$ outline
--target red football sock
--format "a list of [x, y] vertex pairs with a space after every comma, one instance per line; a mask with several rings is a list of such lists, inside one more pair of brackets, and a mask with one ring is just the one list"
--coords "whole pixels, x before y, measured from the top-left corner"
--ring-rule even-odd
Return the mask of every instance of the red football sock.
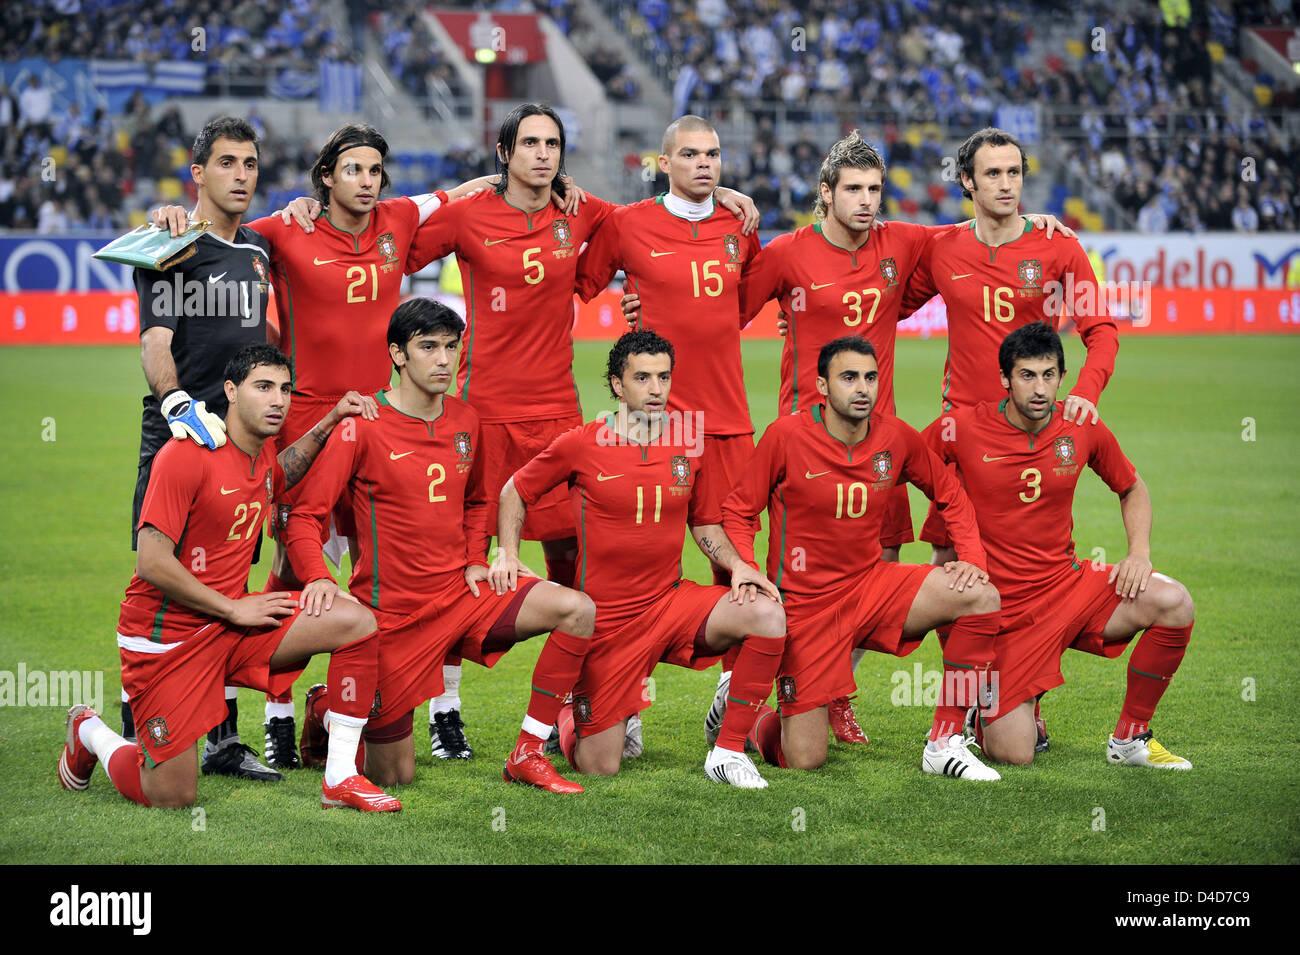
[[578, 769], [575, 758], [577, 744], [578, 740], [576, 732], [572, 703], [564, 703], [561, 708], [556, 721], [558, 726], [561, 751], [570, 765], [576, 770]]
[[770, 764], [782, 768], [786, 768], [786, 764], [781, 746], [781, 720], [777, 712], [764, 704], [760, 708], [749, 737], [765, 761]]
[[[555, 724], [566, 695], [572, 688], [578, 677], [590, 644], [590, 639], [556, 630], [546, 640], [533, 672], [531, 695], [526, 715], [546, 727]], [[516, 745], [535, 741], [537, 737], [521, 729]]]
[[378, 643], [376, 631], [370, 635], [332, 651], [327, 672], [327, 683], [331, 710], [336, 713], [361, 720], [368, 719], [374, 700], [377, 682]]
[[943, 653], [944, 677], [939, 704], [936, 709], [929, 738], [934, 741], [942, 741], [962, 731], [967, 708], [981, 704], [979, 692], [988, 685], [988, 674], [994, 659], [994, 645], [1000, 621], [1000, 611], [981, 614], [969, 614], [959, 618], [953, 623]]
[[766, 637], [755, 635], [746, 635], [732, 672], [726, 712], [717, 742], [720, 748], [740, 752], [758, 714], [771, 691], [784, 651], [786, 637]]
[[576, 574], [576, 564], [574, 559], [566, 558], [556, 558], [546, 557], [547, 579], [564, 587], [573, 588]]
[[117, 790], [127, 799], [147, 807], [151, 805], [144, 795], [141, 779], [141, 770], [136, 746], [119, 746], [104, 764], [110, 779]]
[[725, 672], [730, 672], [734, 670], [736, 661], [743, 645], [738, 644], [732, 646], [727, 649], [723, 656], [722, 669]]
[[1157, 705], [1184, 656], [1194, 624], [1181, 627], [1150, 626], [1140, 638], [1130, 657], [1127, 675], [1127, 691], [1115, 732], [1115, 739], [1125, 740], [1146, 732]]

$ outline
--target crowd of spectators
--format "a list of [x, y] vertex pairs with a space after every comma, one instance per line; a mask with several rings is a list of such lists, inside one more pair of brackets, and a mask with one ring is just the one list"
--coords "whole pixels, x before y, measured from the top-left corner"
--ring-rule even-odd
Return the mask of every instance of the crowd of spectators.
[[[235, 0], [233, 6], [223, 0], [195, 0], [180, 5], [172, 0], [29, 0], [5, 5], [0, 15], [0, 57], [9, 60], [32, 55], [52, 61], [68, 58], [112, 60], [146, 64], [162, 61], [201, 61], [208, 65], [208, 83], [216, 83], [225, 72], [260, 76], [260, 84], [240, 88], [265, 92], [272, 78], [288, 73], [314, 77], [319, 60], [348, 60], [351, 56], [350, 38], [338, 35], [327, 25], [322, 0]], [[281, 83], [281, 93], [291, 87]]]

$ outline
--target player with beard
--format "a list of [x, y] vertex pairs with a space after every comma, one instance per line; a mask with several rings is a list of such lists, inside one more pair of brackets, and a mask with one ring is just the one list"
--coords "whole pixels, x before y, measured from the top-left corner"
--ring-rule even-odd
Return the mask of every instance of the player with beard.
[[[1001, 777], [971, 754], [962, 731], [965, 714], [989, 685], [999, 616], [999, 593], [990, 585], [972, 506], [960, 485], [911, 427], [877, 406], [878, 370], [873, 344], [855, 335], [828, 342], [819, 352], [817, 387], [824, 402], [798, 414], [779, 417], [766, 431], [745, 476], [724, 504], [724, 527], [744, 559], [754, 566], [754, 520], [765, 507], [770, 514], [768, 572], [785, 597], [788, 633], [778, 681], [779, 719], [765, 706], [754, 726], [752, 741], [770, 764], [807, 769], [823, 765], [827, 751], [828, 703], [854, 690], [850, 652], [854, 648], [907, 656], [935, 626], [952, 626], [944, 653], [944, 682], [922, 761], [923, 772], [970, 780], [996, 780]], [[914, 483], [941, 508], [953, 528], [961, 558], [942, 567], [881, 561], [880, 528], [886, 509], [878, 502], [904, 480]]]
[[[1035, 703], [1041, 695], [1064, 682], [1060, 662], [1066, 648], [1113, 658], [1120, 656], [1134, 636], [1144, 630], [1129, 660], [1125, 699], [1105, 756], [1109, 764], [1187, 770], [1192, 763], [1167, 751], [1151, 736], [1150, 719], [1185, 654], [1194, 622], [1194, 605], [1184, 585], [1153, 570], [1150, 558], [1151, 500], [1146, 486], [1103, 422], [1081, 427], [1065, 419], [1065, 403], [1056, 400], [1066, 368], [1059, 335], [1037, 321], [1016, 329], [1001, 342], [998, 358], [1005, 395], [999, 402], [985, 401], [952, 411], [953, 428], [929, 432], [930, 447], [956, 467], [972, 499], [989, 558], [988, 573], [1002, 595], [1002, 622], [996, 643], [1000, 702], [995, 712], [982, 712], [979, 727], [984, 752], [997, 762], [1031, 763], [1036, 749]], [[1072, 504], [1083, 465], [1092, 468], [1118, 496], [1129, 552], [1117, 565], [1080, 562], [1072, 542]]]

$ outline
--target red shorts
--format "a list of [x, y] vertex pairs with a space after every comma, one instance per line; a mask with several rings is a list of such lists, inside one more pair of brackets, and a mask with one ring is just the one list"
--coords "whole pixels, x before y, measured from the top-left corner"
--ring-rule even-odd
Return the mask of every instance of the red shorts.
[[[157, 644], [140, 637], [118, 636], [123, 688], [130, 701], [140, 747], [140, 762], [155, 766], [183, 752], [226, 717], [225, 685], [248, 687], [278, 696], [288, 692], [308, 662], [304, 660], [283, 669], [272, 670], [269, 661], [300, 612], [297, 608], [274, 628], [250, 629], [226, 627], [220, 621], [206, 625], [175, 644]], [[122, 647], [124, 640], [138, 647], [150, 647], [146, 650]]]
[[[715, 436], [709, 435], [705, 437], [701, 457], [701, 465], [713, 475], [711, 482], [718, 494], [717, 506], [719, 511], [723, 502], [740, 482], [755, 450], [753, 434], [741, 435]], [[759, 525], [756, 519], [755, 528]]]
[[897, 547], [915, 540], [913, 531], [907, 485], [900, 483], [886, 493], [886, 501], [879, 541], [881, 547]]
[[[556, 437], [584, 424], [580, 413], [556, 418], [504, 423], [483, 423], [481, 452], [484, 460], [484, 477], [487, 500], [486, 520], [488, 536], [496, 536], [499, 495], [506, 482], [520, 469], [549, 446]], [[560, 485], [545, 494], [528, 508], [521, 536], [525, 540], [557, 540], [577, 536], [567, 485]]]
[[[294, 393], [290, 405], [290, 409], [276, 439], [277, 452], [282, 451], [293, 444], [319, 422], [338, 403], [342, 395], [331, 398], [320, 398]], [[356, 528], [352, 510], [345, 493], [333, 507], [334, 526], [341, 537], [356, 538]], [[294, 487], [284, 492], [277, 504], [277, 520], [273, 524], [273, 537], [287, 526], [288, 513], [296, 500], [303, 481]], [[321, 531], [321, 544], [328, 542], [330, 528], [327, 524]], [[337, 427], [348, 427], [347, 418]]]
[[837, 590], [809, 599], [786, 596], [787, 639], [777, 683], [779, 709], [783, 718], [808, 712], [855, 691], [850, 653], [856, 646], [901, 657], [914, 651], [924, 638], [904, 638], [903, 631], [906, 618], [925, 579], [934, 568], [928, 565], [878, 562], [868, 573]]
[[598, 609], [595, 633], [574, 690], [575, 731], [580, 738], [593, 736], [648, 708], [652, 701], [646, 690], [648, 679], [660, 661], [696, 670], [708, 669], [723, 656], [704, 645], [704, 633], [710, 613], [729, 590], [721, 586], [703, 586], [684, 579], [637, 615], [603, 622]]
[[1110, 658], [1121, 655], [1133, 637], [1103, 643], [1104, 628], [1121, 601], [1108, 577], [1111, 565], [1094, 570], [1090, 564], [1084, 564], [1079, 570], [1030, 601], [1004, 605], [996, 645], [996, 692], [998, 703], [997, 716], [984, 718], [989, 723], [1012, 711], [1020, 704], [1064, 683], [1060, 665], [1064, 650], [1070, 648]]
[[444, 692], [443, 662], [450, 651], [490, 669], [517, 640], [513, 626], [525, 596], [541, 579], [533, 577], [520, 577], [517, 589], [498, 596], [485, 581], [479, 583], [479, 597], [475, 597], [462, 582], [460, 594], [441, 594], [411, 614], [401, 615], [374, 610], [379, 626], [379, 648], [377, 700], [368, 725], [380, 736], [387, 725], [409, 714], [417, 705]]

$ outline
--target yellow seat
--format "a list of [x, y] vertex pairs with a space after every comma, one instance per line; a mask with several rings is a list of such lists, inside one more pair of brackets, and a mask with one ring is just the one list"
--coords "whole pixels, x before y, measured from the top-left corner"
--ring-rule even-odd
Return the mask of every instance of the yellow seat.
[[129, 150], [130, 144], [130, 138], [126, 131], [118, 129], [115, 136], [117, 149], [120, 152], [125, 152]]
[[1083, 42], [1078, 39], [1070, 39], [1065, 42], [1066, 49], [1070, 56], [1076, 59], [1082, 58], [1085, 53], [1085, 47]]
[[159, 180], [157, 186], [157, 190], [158, 194], [161, 199], [170, 201], [180, 199], [183, 193], [183, 188], [180, 180], [174, 177], [166, 177]]
[[975, 217], [975, 210], [973, 202], [971, 199], [967, 198], [962, 200], [961, 204], [962, 216], [963, 219], [971, 219]]
[[1080, 197], [1071, 196], [1065, 200], [1064, 205], [1065, 212], [1069, 216], [1080, 219], [1087, 213], [1087, 209], [1086, 202]]
[[170, 165], [176, 169], [190, 165], [191, 154], [187, 148], [180, 146], [174, 146], [171, 151], [171, 156]]
[[906, 142], [915, 148], [919, 148], [922, 144], [924, 136], [923, 132], [919, 127], [913, 126], [908, 128], [904, 136]]
[[65, 162], [67, 158], [67, 147], [60, 145], [54, 145], [49, 150], [48, 155], [54, 162], [56, 166], [62, 166]]
[[1037, 173], [1040, 165], [1039, 161], [1036, 155], [1032, 154], [1026, 154], [1026, 164], [1028, 168], [1028, 174], [1033, 175]]
[[889, 173], [890, 178], [893, 184], [899, 188], [904, 190], [908, 189], [912, 185], [914, 177], [910, 169], [906, 167], [897, 166], [890, 168]]
[[1224, 61], [1225, 51], [1223, 45], [1217, 42], [1212, 41], [1207, 44], [1207, 49], [1210, 55], [1212, 62], [1216, 63], [1220, 63]]
[[1271, 103], [1273, 94], [1269, 87], [1262, 85], [1256, 85], [1254, 88], [1254, 95], [1257, 102], [1261, 107], [1268, 107]]
[[1091, 232], [1104, 231], [1104, 221], [1101, 214], [1089, 211], [1084, 214], [1080, 219], [1083, 229]]
[[147, 213], [142, 210], [137, 210], [130, 213], [128, 219], [128, 224], [132, 229], [148, 223], [149, 219]]
[[803, 211], [795, 214], [795, 227], [798, 228], [813, 224], [814, 222], [818, 221], [816, 215], [810, 211]]

